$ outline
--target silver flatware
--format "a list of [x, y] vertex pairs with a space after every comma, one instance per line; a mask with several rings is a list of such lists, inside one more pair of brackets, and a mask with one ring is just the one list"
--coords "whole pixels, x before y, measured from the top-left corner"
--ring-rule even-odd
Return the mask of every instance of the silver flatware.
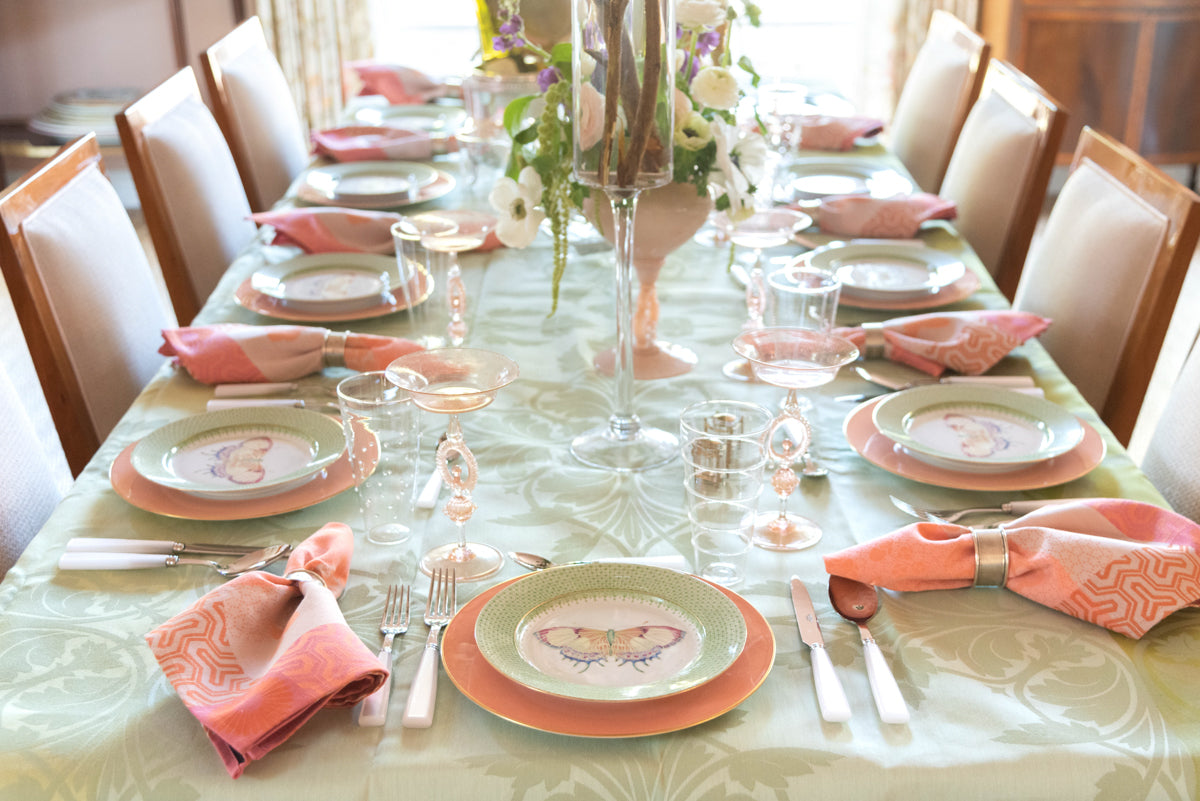
[[913, 517], [931, 522], [943, 522], [952, 523], [967, 515], [988, 513], [1021, 516], [1046, 506], [1090, 500], [1082, 498], [1074, 498], [1039, 500], [1027, 500], [1007, 502], [993, 507], [978, 507], [934, 510], [915, 506], [894, 496], [889, 496], [894, 506]]
[[[645, 564], [684, 571], [688, 570], [687, 560], [682, 555], [667, 555], [663, 556], [637, 557], [620, 557], [589, 560], [595, 562], [613, 562], [637, 564]], [[517, 564], [531, 571], [542, 570], [548, 568], [565, 564], [580, 564], [584, 562], [555, 563], [543, 556], [524, 552], [509, 552], [508, 556]]]
[[224, 577], [232, 577], [260, 569], [286, 556], [292, 547], [288, 544], [278, 544], [243, 555], [231, 561], [222, 562], [198, 557], [181, 556], [176, 554], [164, 554], [93, 552], [66, 552], [60, 557], [59, 568], [65, 570], [87, 570], [140, 569], [186, 565], [197, 565], [208, 566]]
[[412, 683], [402, 719], [402, 726], [409, 728], [427, 728], [432, 725], [437, 689], [439, 653], [439, 638], [442, 628], [450, 622], [457, 609], [456, 594], [457, 585], [455, 571], [451, 569], [436, 569], [432, 574], [424, 621], [430, 629], [422, 656]]
[[406, 585], [391, 585], [388, 590], [379, 629], [384, 639], [377, 658], [389, 673], [388, 679], [377, 691], [362, 701], [357, 720], [359, 726], [382, 726], [386, 721], [390, 697], [391, 677], [394, 638], [407, 632], [409, 626], [410, 612], [411, 586]]
[[832, 575], [829, 580], [829, 598], [834, 608], [843, 618], [856, 625], [860, 633], [869, 680], [876, 706], [882, 721], [891, 724], [903, 724], [909, 721], [910, 714], [893, 674], [878, 645], [866, 624], [878, 612], [879, 600], [875, 587], [841, 576]]
[[941, 378], [930, 376], [920, 376], [907, 379], [901, 379], [861, 366], [855, 366], [855, 372], [863, 379], [893, 391], [899, 391], [919, 386], [942, 384], [980, 384], [1012, 389], [1035, 387], [1035, 383], [1031, 377], [1025, 376], [952, 376]]
[[268, 546], [258, 545], [243, 546], [205, 543], [188, 543], [164, 540], [149, 540], [114, 538], [79, 537], [70, 539], [66, 546], [66, 552], [177, 554], [190, 555], [228, 555], [237, 556], [259, 550]]
[[802, 581], [794, 575], [790, 580], [791, 594], [801, 639], [810, 648], [813, 668], [814, 683], [822, 716], [827, 722], [845, 722], [852, 716], [846, 696], [824, 645], [824, 641], [811, 599]]

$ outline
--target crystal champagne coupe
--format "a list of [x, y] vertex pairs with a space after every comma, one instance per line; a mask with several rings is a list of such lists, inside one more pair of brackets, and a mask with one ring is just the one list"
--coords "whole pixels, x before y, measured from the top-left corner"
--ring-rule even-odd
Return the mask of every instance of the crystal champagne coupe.
[[420, 232], [422, 245], [429, 250], [447, 254], [449, 261], [446, 273], [446, 295], [449, 306], [449, 321], [447, 327], [447, 340], [451, 345], [458, 346], [464, 342], [467, 332], [466, 314], [467, 300], [466, 291], [457, 257], [457, 253], [481, 247], [498, 223], [496, 217], [487, 213], [468, 210], [442, 210], [413, 215], [410, 219]]
[[676, 435], [642, 424], [633, 410], [633, 237], [636, 206], [640, 191], [670, 183], [673, 169], [674, 43], [674, 0], [629, 0], [623, 4], [604, 0], [572, 0], [573, 172], [580, 183], [607, 196], [613, 214], [616, 273], [616, 347], [614, 362], [615, 407], [606, 424], [581, 433], [571, 443], [571, 453], [585, 465], [621, 472], [649, 469], [674, 459], [679, 448]]
[[[459, 414], [481, 410], [493, 401], [497, 392], [518, 377], [518, 367], [511, 359], [490, 351], [456, 347], [410, 353], [393, 361], [387, 368], [388, 379], [408, 391], [414, 403], [423, 410], [449, 416], [446, 438], [439, 444], [435, 459], [444, 482], [452, 490], [443, 512], [457, 525], [458, 537], [456, 542], [436, 547], [425, 554], [420, 561], [420, 569], [430, 576], [436, 569], [452, 569], [458, 581], [480, 580], [497, 572], [503, 564], [503, 557], [498, 548], [466, 541], [465, 527], [476, 508], [471, 496], [477, 482], [477, 461], [465, 442], [459, 419]], [[450, 461], [456, 457], [456, 462], [452, 468]]]
[[763, 328], [741, 333], [733, 342], [734, 350], [751, 364], [760, 381], [786, 389], [788, 394], [784, 405], [769, 427], [764, 438], [764, 447], [779, 464], [772, 477], [772, 486], [780, 499], [779, 512], [761, 512], [755, 522], [754, 543], [762, 548], [784, 551], [800, 550], [814, 545], [822, 537], [822, 530], [816, 522], [788, 510], [788, 498], [801, 482], [792, 465], [803, 460], [812, 437], [812, 429], [800, 406], [798, 390], [814, 388], [832, 381], [840, 368], [858, 358], [858, 350], [850, 341], [829, 333], [795, 328]]

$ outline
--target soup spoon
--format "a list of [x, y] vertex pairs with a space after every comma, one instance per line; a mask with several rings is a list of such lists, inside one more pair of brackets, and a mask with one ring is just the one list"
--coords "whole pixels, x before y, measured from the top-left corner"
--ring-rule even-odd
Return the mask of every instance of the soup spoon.
[[281, 543], [254, 551], [227, 562], [219, 562], [207, 559], [169, 554], [66, 552], [60, 557], [59, 568], [65, 570], [134, 569], [164, 567], [172, 567], [178, 565], [203, 565], [210, 566], [223, 577], [232, 577], [260, 569], [286, 556], [291, 551], [291, 544]]
[[879, 604], [878, 595], [874, 587], [842, 576], [829, 576], [829, 594], [832, 605], [843, 618], [857, 625], [862, 638], [869, 680], [876, 705], [882, 720], [887, 723], [901, 724], [909, 721], [909, 712], [895, 679], [878, 645], [865, 624], [876, 614]]

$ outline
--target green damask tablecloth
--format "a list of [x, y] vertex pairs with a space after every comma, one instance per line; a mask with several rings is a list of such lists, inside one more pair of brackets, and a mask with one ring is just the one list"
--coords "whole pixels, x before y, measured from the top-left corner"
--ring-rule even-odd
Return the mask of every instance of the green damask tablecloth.
[[[759, 691], [726, 715], [688, 730], [638, 739], [594, 740], [546, 734], [499, 719], [470, 702], [443, 676], [433, 728], [404, 730], [398, 717], [424, 641], [423, 625], [398, 642], [391, 720], [386, 728], [357, 728], [347, 711], [324, 711], [234, 782], [161, 673], [142, 635], [217, 584], [219, 577], [203, 568], [117, 572], [57, 572], [56, 562], [68, 537], [95, 536], [241, 542], [280, 539], [297, 542], [329, 520], [358, 521], [352, 491], [304, 510], [259, 520], [219, 523], [169, 519], [131, 507], [109, 485], [107, 468], [122, 448], [170, 420], [202, 411], [211, 391], [164, 365], [0, 588], [0, 799], [384, 798], [584, 798], [622, 801], [745, 798], [912, 799], [1192, 799], [1200, 793], [1199, 611], [1181, 611], [1136, 642], [992, 588], [888, 595], [872, 626], [913, 713], [908, 726], [882, 725], [872, 703], [857, 631], [836, 617], [823, 594], [822, 555], [909, 523], [888, 501], [888, 493], [933, 506], [976, 505], [1021, 497], [1118, 496], [1162, 501], [1105, 429], [1109, 452], [1101, 466], [1079, 481], [1037, 492], [993, 495], [925, 486], [887, 473], [860, 458], [845, 442], [840, 423], [851, 406], [833, 396], [870, 388], [849, 376], [815, 393], [816, 452], [831, 476], [803, 483], [796, 505], [825, 526], [825, 538], [810, 551], [787, 554], [755, 550], [743, 595], [769, 619], [778, 644], [774, 668]], [[613, 323], [611, 254], [572, 255], [557, 315], [549, 316], [550, 248], [541, 240], [535, 247], [464, 258], [473, 328], [466, 344], [498, 350], [519, 362], [522, 377], [482, 411], [462, 418], [481, 466], [470, 536], [506, 549], [531, 551], [564, 560], [635, 554], [690, 554], [679, 463], [631, 476], [581, 468], [567, 452], [570, 437], [608, 417], [612, 383], [591, 370], [592, 355], [611, 340]], [[737, 398], [777, 405], [781, 390], [727, 381], [720, 372], [745, 313], [742, 290], [725, 273], [726, 252], [689, 243], [670, 258], [660, 280], [661, 337], [694, 348], [700, 365], [686, 376], [636, 385], [636, 410], [649, 422], [672, 430], [684, 405], [704, 398]], [[439, 513], [423, 512], [423, 541], [395, 550], [359, 541], [342, 607], [351, 626], [372, 649], [385, 586], [412, 577], [415, 552], [453, 538], [451, 524]], [[812, 590], [835, 665], [854, 711], [848, 724], [825, 724], [818, 714], [807, 650], [799, 641], [785, 584], [796, 573]], [[1019, 348], [997, 371], [1034, 373], [1049, 398], [1101, 425], [1035, 342]], [[272, 322], [234, 306], [231, 293], [262, 256], [257, 249], [234, 265], [198, 321]], [[352, 326], [357, 330], [405, 335], [407, 317], [399, 314]], [[986, 290], [955, 308], [1004, 305], [985, 278]], [[937, 247], [958, 248], [948, 228], [925, 234]], [[843, 320], [884, 319], [886, 315], [843, 307]], [[427, 416], [430, 444], [445, 421]], [[332, 387], [339, 370], [308, 381]], [[520, 574], [510, 562], [497, 578]], [[422, 609], [426, 583], [415, 582]]]

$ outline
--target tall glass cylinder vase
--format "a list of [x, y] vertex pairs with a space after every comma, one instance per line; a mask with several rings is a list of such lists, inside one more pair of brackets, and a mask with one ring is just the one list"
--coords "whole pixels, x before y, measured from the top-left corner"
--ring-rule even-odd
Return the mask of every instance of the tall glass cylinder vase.
[[614, 367], [614, 409], [606, 424], [587, 431], [572, 440], [571, 453], [584, 464], [621, 472], [647, 469], [668, 462], [677, 454], [678, 440], [672, 433], [642, 425], [633, 409], [633, 235], [636, 206], [640, 191], [670, 183], [673, 169], [674, 41], [674, 0], [572, 0], [573, 98], [574, 174], [580, 183], [607, 196], [613, 213], [616, 272], [616, 349]]

